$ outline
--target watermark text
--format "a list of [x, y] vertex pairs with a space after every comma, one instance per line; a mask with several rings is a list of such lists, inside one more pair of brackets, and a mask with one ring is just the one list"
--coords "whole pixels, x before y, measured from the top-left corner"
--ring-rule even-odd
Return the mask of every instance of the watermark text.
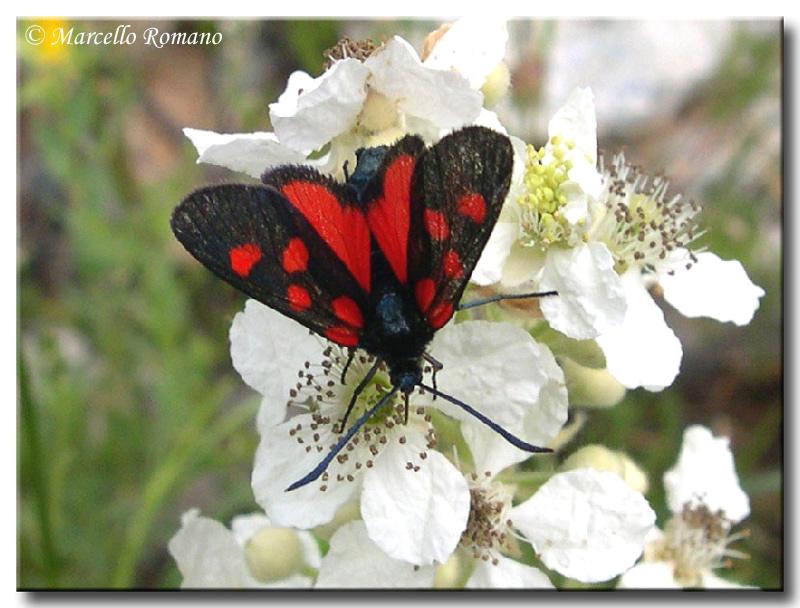
[[[74, 27], [59, 27], [46, 29], [39, 25], [30, 25], [25, 32], [25, 39], [32, 45], [48, 44], [53, 46], [58, 45], [134, 45], [140, 40], [138, 32], [131, 31], [131, 25], [118, 25], [114, 31], [90, 31], [78, 30]], [[141, 32], [141, 41], [146, 45], [162, 48], [166, 46], [203, 45], [218, 45], [223, 41], [221, 32], [212, 33], [160, 31], [157, 27], [150, 27]]]

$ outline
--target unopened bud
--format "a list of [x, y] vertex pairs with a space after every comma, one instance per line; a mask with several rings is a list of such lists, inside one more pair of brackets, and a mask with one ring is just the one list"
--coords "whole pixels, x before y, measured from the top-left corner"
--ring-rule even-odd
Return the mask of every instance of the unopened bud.
[[457, 552], [451, 555], [444, 564], [440, 564], [436, 568], [434, 576], [433, 588], [448, 589], [463, 587], [464, 581], [464, 565]]
[[500, 62], [487, 77], [481, 88], [484, 98], [484, 103], [489, 108], [507, 94], [511, 83], [509, 66], [504, 62]]
[[248, 567], [253, 577], [262, 582], [269, 582], [284, 579], [298, 572], [304, 565], [302, 548], [296, 532], [288, 529], [265, 527], [256, 533], [246, 544], [244, 553]]
[[579, 449], [564, 461], [560, 467], [561, 471], [573, 470], [583, 468], [592, 468], [599, 471], [608, 471], [616, 474], [633, 490], [643, 493], [647, 492], [648, 482], [647, 476], [632, 459], [622, 452], [614, 451], [596, 443]]
[[626, 393], [625, 387], [604, 368], [597, 368], [585, 367], [566, 357], [561, 357], [559, 361], [565, 376], [570, 406], [576, 405], [605, 408], [613, 406], [620, 402]]

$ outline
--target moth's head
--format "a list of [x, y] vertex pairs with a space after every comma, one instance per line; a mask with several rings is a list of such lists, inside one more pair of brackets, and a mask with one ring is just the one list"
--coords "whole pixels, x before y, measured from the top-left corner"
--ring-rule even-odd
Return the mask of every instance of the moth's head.
[[420, 384], [422, 380], [422, 369], [420, 359], [407, 358], [394, 363], [390, 371], [390, 378], [393, 386], [398, 387], [400, 391], [406, 394], [410, 394], [416, 386]]

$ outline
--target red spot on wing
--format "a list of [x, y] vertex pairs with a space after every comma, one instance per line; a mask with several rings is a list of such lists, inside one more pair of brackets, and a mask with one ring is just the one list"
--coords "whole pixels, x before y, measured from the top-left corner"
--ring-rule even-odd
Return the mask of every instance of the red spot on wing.
[[358, 207], [344, 204], [326, 185], [296, 180], [282, 186], [281, 191], [295, 208], [303, 215], [320, 237], [346, 266], [361, 287], [368, 292], [370, 287], [370, 233], [364, 215]]
[[462, 196], [457, 203], [457, 208], [458, 212], [469, 217], [475, 222], [479, 224], [483, 222], [486, 214], [486, 204], [484, 199], [479, 193], [469, 193]]
[[425, 228], [433, 240], [443, 240], [447, 238], [449, 234], [449, 229], [446, 220], [441, 212], [436, 211], [429, 209], [425, 209], [423, 219]]
[[356, 331], [349, 327], [339, 326], [335, 326], [326, 330], [325, 334], [328, 339], [343, 346], [352, 347], [357, 346], [358, 342], [358, 335]]
[[443, 257], [443, 268], [445, 275], [453, 279], [457, 279], [463, 276], [463, 269], [459, 255], [452, 249]]
[[241, 246], [232, 248], [229, 252], [229, 259], [232, 270], [241, 277], [247, 277], [252, 269], [253, 265], [261, 259], [262, 255], [260, 248], [257, 245], [250, 243]]
[[415, 290], [415, 297], [419, 310], [424, 313], [428, 310], [433, 300], [435, 293], [435, 285], [432, 279], [428, 278], [423, 278], [416, 283]]
[[335, 316], [340, 320], [348, 324], [353, 327], [359, 328], [363, 328], [363, 317], [359, 307], [352, 299], [346, 296], [340, 296], [332, 301], [331, 305]]
[[371, 202], [367, 212], [367, 221], [378, 245], [401, 283], [405, 284], [407, 277], [407, 249], [409, 226], [410, 186], [416, 160], [413, 155], [401, 155], [391, 162], [384, 173], [383, 184], [383, 195]]
[[436, 287], [433, 280], [429, 278], [423, 278], [416, 283], [415, 290], [415, 296], [416, 302], [420, 310], [434, 329], [439, 329], [450, 319], [454, 311], [452, 302], [446, 301], [435, 301], [436, 291]]
[[308, 251], [304, 243], [300, 238], [295, 237], [291, 239], [282, 253], [281, 261], [283, 269], [290, 274], [294, 272], [301, 272], [306, 270], [309, 257]]
[[294, 310], [299, 312], [308, 309], [311, 305], [311, 299], [307, 290], [300, 286], [292, 284], [287, 289], [287, 299], [288, 297], [290, 307]]
[[453, 304], [447, 300], [436, 304], [426, 313], [426, 317], [434, 329], [438, 329], [445, 325], [451, 317], [453, 313]]

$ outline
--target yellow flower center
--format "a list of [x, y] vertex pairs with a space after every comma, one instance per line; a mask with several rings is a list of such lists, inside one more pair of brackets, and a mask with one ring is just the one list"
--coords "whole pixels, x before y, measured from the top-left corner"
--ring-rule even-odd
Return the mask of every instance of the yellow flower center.
[[528, 146], [523, 182], [524, 192], [516, 199], [520, 212], [520, 223], [523, 233], [520, 241], [523, 246], [540, 246], [543, 250], [555, 243], [566, 241], [571, 234], [571, 229], [561, 211], [568, 201], [562, 185], [569, 180], [568, 174], [573, 165], [567, 157], [567, 153], [574, 148], [574, 143], [564, 141], [560, 136], [552, 136], [547, 145], [538, 149], [531, 145]]

